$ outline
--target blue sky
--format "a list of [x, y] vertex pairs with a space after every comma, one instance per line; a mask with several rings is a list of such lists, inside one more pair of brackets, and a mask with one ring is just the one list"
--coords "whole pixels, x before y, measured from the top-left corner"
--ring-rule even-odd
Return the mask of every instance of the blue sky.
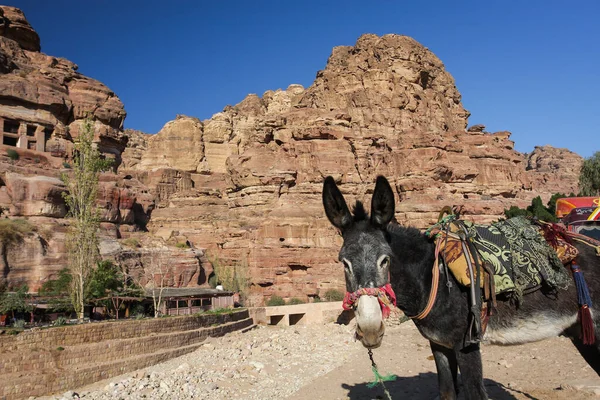
[[42, 51], [51, 55], [64, 57], [78, 64], [81, 72], [102, 81], [121, 98], [128, 113], [126, 127], [154, 133], [179, 113], [206, 119], [229, 104], [236, 104], [250, 93], [259, 94], [296, 83], [309, 87], [319, 69], [323, 69], [334, 45], [352, 45], [362, 33], [409, 35], [429, 48], [441, 59], [455, 79], [465, 107], [472, 113], [469, 124], [484, 123], [489, 131], [509, 130], [519, 152], [531, 152], [536, 145], [564, 146], [587, 158], [599, 149], [600, 103], [600, 0], [431, 1], [425, 2], [395, 0], [332, 1], [242, 0], [217, 1], [91, 0], [5, 0], [6, 4], [21, 8], [41, 37]]

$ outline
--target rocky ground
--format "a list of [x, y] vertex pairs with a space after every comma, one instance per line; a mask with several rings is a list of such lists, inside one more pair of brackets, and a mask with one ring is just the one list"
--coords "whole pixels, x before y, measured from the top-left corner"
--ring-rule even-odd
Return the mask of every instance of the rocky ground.
[[[371, 389], [366, 386], [373, 378], [366, 350], [352, 339], [353, 327], [333, 324], [325, 325], [281, 327], [259, 327], [246, 333], [234, 333], [222, 338], [210, 339], [195, 352], [143, 370], [117, 377], [46, 399], [81, 398], [92, 400], [111, 399], [290, 399], [384, 399], [384, 393], [380, 387]], [[578, 354], [567, 338], [555, 338], [533, 344], [511, 347], [483, 346], [483, 358], [487, 389], [493, 399], [536, 399], [569, 400], [594, 398], [600, 394], [600, 379]], [[398, 380], [386, 384], [394, 399], [431, 399], [436, 397], [437, 383], [434, 364], [428, 344], [420, 335], [413, 324], [409, 323], [389, 325], [382, 347], [374, 351], [375, 360], [383, 374], [397, 374]]]

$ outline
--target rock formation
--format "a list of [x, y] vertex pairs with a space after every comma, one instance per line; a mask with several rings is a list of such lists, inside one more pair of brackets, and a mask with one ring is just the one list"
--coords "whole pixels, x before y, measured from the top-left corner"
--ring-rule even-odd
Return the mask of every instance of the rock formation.
[[[178, 117], [140, 147], [146, 148], [134, 162], [125, 157], [123, 172], [140, 177], [140, 172], [158, 174], [156, 168], [179, 168], [182, 176], [160, 179], [158, 184], [142, 179], [159, 199], [148, 226], [151, 233], [165, 238], [182, 237], [207, 249], [208, 254], [232, 264], [249, 266], [254, 301], [275, 294], [288, 298], [321, 296], [328, 288], [343, 289], [343, 274], [336, 260], [340, 239], [324, 217], [320, 197], [323, 176], [334, 175], [346, 196], [368, 201], [376, 175], [383, 174], [394, 184], [399, 200], [396, 217], [401, 223], [423, 228], [434, 222], [441, 208], [446, 205], [464, 206], [464, 217], [482, 222], [495, 220], [511, 205], [526, 206], [537, 194], [546, 199], [559, 188], [576, 191], [579, 156], [552, 148], [539, 148], [529, 157], [515, 151], [509, 132], [487, 133], [481, 124], [466, 130], [469, 113], [463, 107], [453, 79], [436, 56], [411, 38], [395, 35], [362, 35], [355, 45], [335, 48], [325, 68], [308, 89], [293, 84], [285, 90], [268, 91], [261, 97], [250, 95], [233, 107], [229, 106], [203, 123], [191, 118]], [[561, 158], [570, 165], [563, 167]]]
[[[103, 84], [79, 73], [75, 64], [67, 60], [46, 55], [40, 52], [40, 39], [20, 10], [2, 5], [0, 13], [0, 209], [3, 215], [10, 218], [27, 218], [37, 227], [37, 231], [23, 238], [22, 242], [8, 247], [0, 259], [0, 283], [8, 283], [11, 288], [26, 283], [33, 292], [67, 265], [65, 239], [68, 223], [64, 218], [67, 211], [62, 195], [65, 189], [59, 175], [69, 172], [71, 152], [84, 118], [89, 115], [94, 119], [95, 145], [104, 156], [115, 160], [115, 168], [119, 166], [129, 136], [122, 131], [125, 114], [123, 105], [117, 96]], [[127, 259], [139, 258], [129, 267], [142, 268], [150, 262], [144, 255], [147, 249], [129, 249], [119, 243], [119, 238], [126, 238], [145, 228], [154, 205], [154, 197], [140, 181], [128, 175], [118, 175], [113, 172], [102, 174], [100, 178], [98, 205], [102, 211], [101, 250], [103, 257]], [[184, 250], [166, 246], [163, 242], [150, 245], [154, 252], [162, 252], [172, 260], [170, 267], [174, 285], [206, 285], [205, 270], [211, 273], [210, 263], [189, 249]], [[136, 144], [135, 139], [131, 141], [130, 153]], [[209, 266], [204, 268], [199, 265], [203, 262]]]
[[306, 89], [299, 85], [247, 97], [205, 121], [179, 115], [155, 135], [121, 129], [125, 113], [119, 98], [103, 84], [77, 73], [75, 64], [40, 53], [39, 39], [19, 10], [4, 6], [0, 28], [0, 117], [4, 118], [3, 145], [18, 150], [19, 160], [0, 157], [0, 208], [10, 217], [27, 217], [41, 227], [24, 242], [25, 253], [10, 252], [4, 263], [4, 277], [14, 284], [24, 281], [34, 288], [65, 265], [64, 240], [67, 224], [60, 177], [85, 114], [92, 113], [95, 119], [96, 144], [103, 153], [121, 163], [117, 172], [101, 176], [99, 205], [103, 214], [101, 253], [133, 269], [152, 265], [157, 253], [171, 261], [170, 284], [177, 286], [205, 285], [214, 267], [235, 266], [251, 285], [247, 304], [260, 304], [270, 295], [308, 299], [322, 295], [329, 289], [344, 290], [343, 273], [336, 259], [341, 239], [325, 218], [321, 203], [322, 178], [333, 175], [347, 198], [369, 201], [376, 175], [384, 174], [394, 186], [398, 198], [396, 218], [400, 223], [423, 228], [434, 222], [443, 205], [463, 206], [465, 218], [483, 222], [497, 219], [510, 205], [525, 206], [538, 194], [546, 201], [554, 191], [577, 192], [577, 177], [582, 158], [567, 150], [541, 147], [528, 156], [515, 151], [509, 132], [488, 133], [482, 124], [467, 129], [469, 113], [464, 108], [453, 79], [436, 56], [413, 39], [397, 35], [362, 35], [354, 46], [335, 47], [324, 70], [318, 72], [314, 83]]

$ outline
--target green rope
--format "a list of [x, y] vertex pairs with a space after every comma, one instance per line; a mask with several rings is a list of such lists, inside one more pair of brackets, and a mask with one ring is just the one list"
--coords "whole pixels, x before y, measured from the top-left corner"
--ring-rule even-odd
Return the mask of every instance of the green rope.
[[388, 400], [392, 400], [391, 395], [385, 386], [384, 382], [395, 381], [398, 377], [394, 374], [383, 376], [378, 372], [377, 366], [373, 359], [372, 349], [369, 349], [368, 352], [372, 365], [372, 370], [375, 376], [375, 380], [367, 385], [368, 388], [374, 388], [377, 384], [381, 384], [382, 387], [388, 399]]

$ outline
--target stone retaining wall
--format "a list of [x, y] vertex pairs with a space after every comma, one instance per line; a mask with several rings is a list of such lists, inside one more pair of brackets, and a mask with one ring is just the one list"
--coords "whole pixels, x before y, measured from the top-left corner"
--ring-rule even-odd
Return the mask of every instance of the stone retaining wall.
[[104, 323], [95, 323], [24, 332], [16, 336], [0, 336], [0, 396], [1, 400], [19, 399], [55, 393], [87, 385], [93, 382], [149, 366], [192, 351], [199, 347], [204, 339], [251, 327], [253, 323], [246, 309], [231, 314], [186, 316], [143, 320], [132, 320]]

